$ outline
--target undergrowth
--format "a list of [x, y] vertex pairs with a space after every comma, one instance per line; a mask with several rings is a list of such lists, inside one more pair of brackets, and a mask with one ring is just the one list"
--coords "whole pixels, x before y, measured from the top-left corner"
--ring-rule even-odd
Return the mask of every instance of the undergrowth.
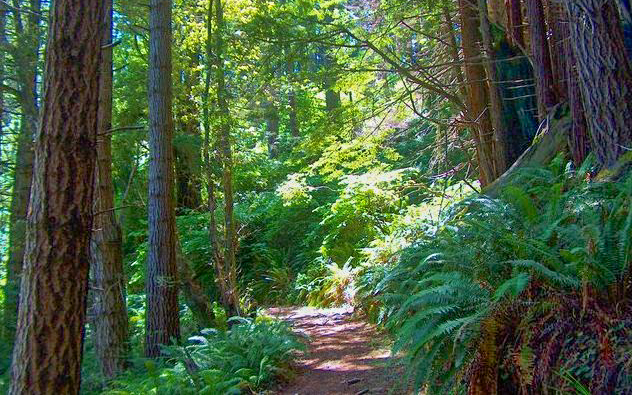
[[424, 225], [411, 245], [398, 254], [397, 263], [365, 270], [360, 276], [361, 304], [372, 315], [381, 319], [395, 335], [394, 352], [403, 352], [417, 386], [432, 394], [451, 393], [489, 394], [500, 393], [553, 393], [585, 388], [592, 393], [632, 393], [632, 365], [628, 356], [632, 348], [632, 303], [630, 267], [632, 252], [632, 177], [620, 182], [591, 183], [586, 181], [586, 171], [565, 172], [559, 160], [550, 168], [528, 170], [497, 199], [477, 195], [452, 205], [430, 226]]
[[185, 395], [189, 394], [218, 395], [225, 394], [254, 393], [263, 389], [274, 381], [288, 378], [291, 373], [290, 365], [306, 348], [284, 323], [267, 320], [255, 321], [243, 318], [230, 318], [233, 323], [229, 331], [210, 329], [203, 330], [200, 335], [190, 337], [186, 345], [164, 347], [166, 358], [160, 361], [138, 360], [135, 367], [111, 383], [108, 389], [100, 393], [108, 395], [163, 394]]

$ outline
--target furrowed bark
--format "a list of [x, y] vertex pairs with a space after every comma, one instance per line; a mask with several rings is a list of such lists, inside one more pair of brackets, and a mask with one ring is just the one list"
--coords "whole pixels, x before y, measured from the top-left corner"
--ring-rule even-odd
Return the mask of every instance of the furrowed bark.
[[125, 281], [123, 271], [122, 235], [114, 209], [114, 196], [112, 172], [111, 134], [106, 132], [112, 128], [112, 44], [112, 23], [113, 7], [112, 0], [104, 0], [103, 4], [104, 10], [104, 18], [101, 24], [101, 44], [103, 48], [101, 54], [99, 92], [98, 127], [99, 136], [97, 140], [97, 165], [95, 175], [95, 214], [91, 247], [91, 266], [93, 310], [94, 318], [92, 322], [96, 354], [100, 362], [102, 374], [109, 379], [125, 370], [128, 351], [128, 318], [125, 297]]
[[150, 357], [158, 357], [161, 353], [160, 347], [179, 340], [178, 280], [177, 275], [175, 221], [173, 183], [173, 133], [171, 44], [172, 32], [171, 28], [172, 8], [172, 0], [151, 0], [150, 5], [149, 107], [149, 137], [150, 155], [149, 178], [149, 253], [146, 286], [147, 294], [146, 333], [145, 356]]
[[42, 121], [36, 138], [33, 189], [30, 205], [16, 340], [13, 356], [11, 394], [77, 394], [79, 390], [86, 299], [88, 282], [90, 239], [93, 222], [93, 198], [96, 149], [100, 40], [99, 27], [102, 19], [103, 8], [98, 0], [58, 0], [53, 3], [50, 22], [50, 38], [47, 52]]

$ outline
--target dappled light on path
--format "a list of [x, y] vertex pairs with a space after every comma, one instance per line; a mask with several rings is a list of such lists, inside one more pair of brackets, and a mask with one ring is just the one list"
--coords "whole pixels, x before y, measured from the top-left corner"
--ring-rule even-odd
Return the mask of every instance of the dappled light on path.
[[291, 324], [294, 331], [305, 338], [309, 343], [309, 353], [300, 361], [296, 378], [286, 386], [278, 390], [277, 394], [319, 395], [324, 394], [406, 394], [413, 393], [405, 389], [402, 381], [406, 371], [396, 358], [392, 358], [389, 347], [383, 335], [379, 334], [374, 326], [352, 317], [352, 308], [321, 309], [303, 307], [301, 308], [275, 308], [267, 310], [266, 314], [283, 320]]

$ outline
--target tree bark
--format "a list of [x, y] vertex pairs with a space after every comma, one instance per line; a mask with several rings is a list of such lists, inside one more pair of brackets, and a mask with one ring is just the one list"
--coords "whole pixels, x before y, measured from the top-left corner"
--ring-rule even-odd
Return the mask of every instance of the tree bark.
[[216, 21], [215, 50], [218, 111], [219, 109], [220, 132], [219, 141], [222, 160], [222, 183], [224, 195], [224, 250], [223, 260], [228, 294], [223, 296], [227, 301], [227, 312], [229, 316], [240, 315], [239, 298], [236, 275], [236, 246], [237, 240], [233, 209], [233, 171], [231, 139], [231, 123], [225, 79], [223, 54], [224, 48], [223, 37], [225, 27], [223, 17], [223, 8], [221, 0], [215, 0], [216, 10], [215, 15]]
[[510, 33], [511, 42], [521, 48], [525, 48], [524, 35], [524, 31], [521, 0], [509, 0], [509, 9], [508, 11], [509, 15], [510, 29], [511, 35]]
[[492, 153], [493, 149], [492, 126], [490, 114], [488, 110], [489, 98], [485, 70], [481, 63], [482, 57], [479, 45], [481, 38], [479, 27], [479, 16], [477, 4], [470, 0], [459, 0], [459, 7], [461, 22], [461, 32], [464, 58], [465, 62], [465, 74], [468, 88], [467, 113], [468, 120], [473, 123], [472, 131], [477, 148], [477, 154], [479, 166], [479, 180], [483, 186], [488, 184], [496, 178]]
[[172, 0], [151, 0], [150, 5], [149, 108], [149, 137], [150, 155], [149, 178], [149, 253], [146, 285], [147, 295], [146, 333], [145, 356], [150, 357], [158, 357], [161, 353], [160, 346], [179, 340], [179, 321], [177, 273], [175, 220], [173, 185], [174, 178], [173, 159], [172, 67], [171, 60], [171, 40]]
[[[18, 102], [21, 110], [19, 134], [17, 140], [15, 167], [13, 178], [13, 191], [10, 209], [9, 240], [9, 257], [7, 265], [7, 282], [5, 288], [4, 327], [4, 341], [13, 345], [19, 302], [19, 289], [25, 248], [27, 212], [31, 190], [33, 162], [33, 140], [37, 126], [39, 113], [36, 90], [37, 72], [40, 44], [40, 36], [39, 17], [29, 12], [26, 28], [23, 23], [20, 4], [16, 2], [17, 7], [13, 7], [13, 18], [16, 40], [20, 45], [15, 45], [13, 56], [15, 64], [18, 95]], [[40, 13], [40, 0], [31, 0], [30, 7], [33, 13]]]
[[90, 249], [90, 237], [93, 224], [93, 200], [98, 98], [100, 38], [99, 26], [102, 20], [103, 8], [98, 0], [57, 0], [52, 4], [50, 24], [50, 38], [47, 52], [42, 121], [36, 138], [33, 192], [30, 205], [16, 340], [13, 356], [11, 394], [77, 394], [79, 389]]
[[543, 120], [549, 109], [555, 105], [557, 101], [554, 90], [553, 74], [549, 49], [543, 8], [541, 0], [525, 0], [529, 24], [530, 42], [532, 51], [538, 108], [539, 119]]
[[624, 45], [622, 29], [614, 0], [570, 0], [566, 2], [569, 12], [570, 36], [577, 67], [585, 114], [591, 135], [592, 146], [600, 164], [606, 167], [611, 167], [615, 165], [619, 157], [632, 147], [632, 130], [631, 126], [632, 112], [632, 68]]
[[508, 166], [508, 162], [507, 131], [503, 121], [502, 109], [503, 109], [502, 97], [500, 93], [498, 79], [495, 66], [492, 61], [495, 59], [487, 8], [487, 0], [478, 0], [481, 33], [483, 45], [485, 52], [483, 62], [487, 77], [489, 90], [490, 115], [493, 128], [493, 135], [494, 139], [493, 150], [493, 156], [495, 167], [495, 173], [497, 177], [506, 171]]
[[567, 70], [567, 58], [566, 46], [569, 36], [569, 28], [564, 5], [561, 3], [550, 1], [547, 5], [547, 10], [548, 24], [550, 32], [549, 45], [551, 57], [555, 96], [560, 103], [568, 100], [568, 91], [569, 93]]
[[102, 47], [100, 67], [98, 121], [97, 156], [97, 165], [95, 173], [95, 213], [91, 249], [91, 265], [93, 309], [94, 317], [92, 321], [96, 354], [99, 359], [102, 373], [107, 378], [112, 378], [125, 369], [128, 350], [128, 318], [125, 297], [125, 283], [123, 269], [122, 235], [114, 209], [114, 194], [112, 176], [111, 136], [108, 132], [112, 127], [112, 42], [112, 23], [113, 7], [112, 0], [104, 0], [103, 4], [104, 10], [104, 18], [101, 24], [102, 34], [101, 43]]

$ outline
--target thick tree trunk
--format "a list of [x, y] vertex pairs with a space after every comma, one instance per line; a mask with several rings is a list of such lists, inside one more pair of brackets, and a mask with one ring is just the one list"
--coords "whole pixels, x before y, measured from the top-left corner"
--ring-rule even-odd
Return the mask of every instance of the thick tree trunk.
[[479, 16], [477, 4], [472, 0], [459, 0], [459, 7], [461, 22], [461, 33], [465, 66], [465, 74], [467, 82], [468, 100], [468, 112], [467, 116], [469, 121], [473, 123], [472, 131], [477, 148], [477, 154], [479, 165], [479, 178], [482, 186], [487, 185], [496, 178], [493, 159], [493, 131], [490, 114], [488, 110], [489, 100], [489, 94], [486, 79], [485, 69], [482, 65], [482, 55], [479, 45], [481, 38], [479, 27]]
[[13, 356], [11, 394], [77, 394], [80, 386], [80, 373], [89, 265], [90, 239], [93, 223], [93, 197], [96, 148], [100, 39], [99, 29], [103, 8], [98, 0], [57, 0], [52, 4], [50, 24], [50, 39], [47, 52], [44, 103], [41, 125], [36, 140], [33, 191], [30, 205], [16, 340]]
[[524, 35], [524, 31], [521, 0], [509, 0], [509, 9], [508, 11], [509, 15], [510, 33], [511, 42], [515, 45], [521, 48], [525, 48]]
[[149, 178], [149, 253], [146, 285], [147, 293], [146, 333], [145, 356], [156, 357], [161, 354], [160, 346], [169, 344], [175, 340], [179, 340], [179, 321], [176, 250], [175, 216], [173, 186], [173, 138], [171, 40], [172, 34], [171, 28], [172, 0], [151, 0], [150, 5], [149, 105], [149, 137], [150, 155]]
[[28, 14], [26, 29], [22, 21], [21, 10], [18, 6], [13, 9], [14, 19], [14, 27], [19, 45], [15, 46], [14, 58], [18, 91], [18, 101], [21, 111], [19, 135], [17, 139], [17, 144], [15, 166], [13, 178], [13, 191], [10, 210], [9, 239], [9, 257], [7, 265], [7, 282], [5, 288], [4, 324], [5, 331], [4, 341], [9, 344], [13, 344], [19, 301], [19, 289], [25, 248], [27, 213], [32, 180], [33, 156], [33, 140], [37, 126], [39, 113], [36, 90], [38, 56], [40, 47], [40, 37], [39, 16], [32, 14], [40, 12], [40, 0], [31, 0], [30, 9], [34, 12]]
[[566, 46], [569, 36], [569, 28], [566, 14], [565, 7], [562, 3], [549, 1], [547, 5], [547, 9], [548, 25], [550, 29], [550, 34], [549, 43], [553, 75], [555, 97], [557, 98], [560, 103], [568, 100], [568, 95], [566, 50]]
[[494, 158], [496, 177], [497, 177], [506, 171], [508, 166], [508, 150], [507, 131], [503, 121], [503, 106], [496, 69], [493, 61], [495, 58], [491, 33], [491, 29], [489, 21], [486, 0], [478, 0], [480, 23], [480, 28], [485, 55], [483, 61], [488, 81], [491, 122], [493, 127], [494, 145], [493, 158]]
[[103, 4], [104, 8], [104, 19], [102, 25], [102, 46], [100, 68], [97, 149], [97, 166], [95, 176], [95, 213], [91, 249], [91, 267], [93, 307], [94, 318], [92, 322], [94, 334], [94, 342], [97, 356], [100, 360], [101, 370], [105, 377], [111, 378], [124, 370], [128, 351], [128, 319], [125, 298], [125, 283], [123, 269], [122, 237], [114, 209], [114, 194], [112, 176], [111, 135], [107, 132], [111, 129], [112, 109], [112, 18], [113, 13], [112, 0], [104, 0]]
[[593, 149], [600, 163], [608, 168], [615, 165], [619, 157], [632, 147], [632, 68], [624, 45], [622, 29], [614, 0], [568, 0], [567, 5], [569, 10], [570, 36], [577, 67], [585, 114], [590, 130]]
[[224, 48], [223, 37], [225, 27], [223, 17], [223, 8], [221, 0], [215, 0], [216, 8], [216, 34], [215, 38], [216, 48], [216, 66], [217, 96], [220, 121], [220, 131], [219, 142], [222, 159], [222, 183], [224, 195], [224, 254], [223, 259], [225, 271], [222, 277], [226, 279], [227, 293], [224, 297], [227, 301], [227, 312], [229, 316], [240, 315], [239, 298], [236, 275], [236, 247], [237, 239], [233, 208], [233, 171], [231, 137], [231, 122], [225, 80], [223, 53]]
[[554, 90], [553, 72], [551, 64], [551, 59], [549, 49], [543, 8], [541, 0], [525, 0], [529, 24], [530, 42], [532, 51], [534, 71], [539, 118], [541, 121], [546, 116], [548, 109], [555, 105], [557, 101]]

